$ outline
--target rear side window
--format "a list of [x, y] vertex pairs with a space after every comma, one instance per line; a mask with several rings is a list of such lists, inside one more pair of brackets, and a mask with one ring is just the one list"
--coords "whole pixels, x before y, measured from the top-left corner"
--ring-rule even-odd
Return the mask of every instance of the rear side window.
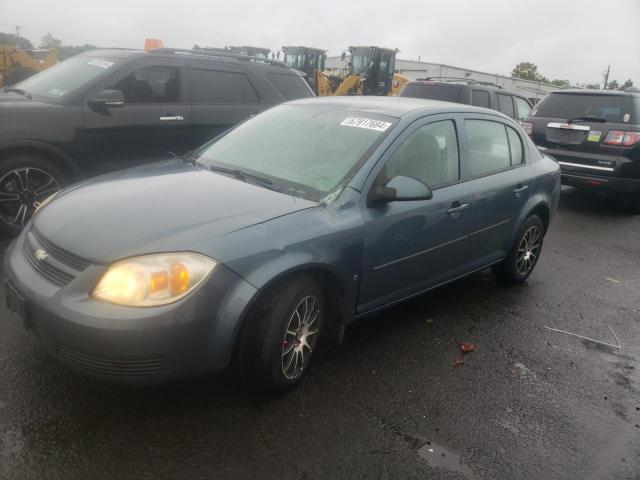
[[517, 120], [523, 121], [528, 115], [531, 111], [531, 107], [527, 101], [522, 98], [518, 97], [514, 97], [517, 113]]
[[479, 120], [466, 120], [465, 122], [467, 143], [469, 152], [468, 158], [472, 176], [478, 176], [510, 167], [511, 163], [511, 158], [509, 144], [506, 127], [501, 123], [491, 121]]
[[521, 139], [519, 135], [510, 127], [506, 127], [507, 131], [508, 138], [511, 157], [511, 165], [517, 165], [523, 163], [523, 147]]
[[292, 100], [302, 98], [312, 97], [313, 94], [302, 77], [297, 75], [273, 73], [266, 73], [267, 77], [280, 94], [287, 100]]
[[515, 114], [514, 109], [512, 98], [510, 95], [498, 94], [497, 93], [499, 111], [505, 114], [511, 118], [515, 118]]
[[399, 94], [402, 97], [407, 97], [429, 99], [446, 101], [460, 103], [461, 97], [461, 85], [453, 85], [424, 82], [426, 83], [412, 83], [405, 85]]
[[489, 93], [486, 91], [477, 90], [472, 91], [471, 105], [486, 108], [490, 108]]
[[638, 111], [634, 117], [632, 96], [605, 94], [584, 94], [550, 93], [535, 107], [535, 116], [563, 119], [570, 119], [578, 117], [594, 117], [601, 118], [607, 121], [617, 123], [639, 123]]
[[224, 71], [197, 69], [189, 69], [189, 92], [190, 102], [196, 104], [252, 104], [259, 103], [259, 98], [255, 90], [244, 74], [240, 73]]

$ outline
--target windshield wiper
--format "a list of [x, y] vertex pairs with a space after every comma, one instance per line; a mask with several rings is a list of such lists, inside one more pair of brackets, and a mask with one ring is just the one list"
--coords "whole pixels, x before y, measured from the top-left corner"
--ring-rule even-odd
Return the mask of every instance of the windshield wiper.
[[606, 123], [607, 121], [605, 118], [593, 116], [578, 116], [568, 120], [567, 123], [571, 124], [572, 123], [576, 121], [582, 121], [593, 122]]
[[17, 93], [24, 96], [29, 99], [32, 99], [32, 97], [26, 90], [18, 88], [12, 87], [6, 87], [4, 90], [5, 93]]
[[210, 165], [206, 167], [211, 171], [215, 171], [231, 175], [238, 179], [246, 182], [249, 181], [269, 189], [274, 190], [273, 183], [272, 181], [266, 178], [255, 175], [242, 171], [238, 169], [232, 169], [215, 165]]

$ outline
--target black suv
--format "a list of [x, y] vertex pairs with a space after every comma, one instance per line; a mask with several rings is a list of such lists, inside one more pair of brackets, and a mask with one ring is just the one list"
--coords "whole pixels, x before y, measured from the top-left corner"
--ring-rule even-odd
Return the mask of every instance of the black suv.
[[168, 153], [181, 156], [243, 120], [271, 106], [285, 101], [314, 95], [301, 74], [281, 63], [239, 55], [186, 50], [160, 49], [149, 51], [112, 49], [91, 51], [69, 59], [0, 93], [0, 230], [16, 234], [28, 220], [39, 203], [63, 186], [78, 179], [144, 162], [167, 158]]
[[563, 184], [624, 194], [633, 213], [640, 213], [640, 94], [637, 90], [625, 92], [577, 89], [568, 89], [550, 93], [533, 109], [530, 116], [523, 121], [522, 126], [540, 149], [557, 160], [561, 167]]
[[530, 101], [523, 96], [511, 91], [505, 90], [498, 86], [491, 84], [469, 80], [454, 79], [445, 81], [439, 81], [432, 79], [421, 79], [407, 82], [400, 92], [398, 96], [439, 100], [470, 105], [497, 110], [516, 120], [520, 121], [528, 116], [532, 108]]

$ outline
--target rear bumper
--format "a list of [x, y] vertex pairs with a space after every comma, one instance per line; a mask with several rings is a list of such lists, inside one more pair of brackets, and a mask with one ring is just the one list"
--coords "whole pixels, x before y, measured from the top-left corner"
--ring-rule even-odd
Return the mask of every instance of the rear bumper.
[[577, 173], [572, 172], [568, 173], [563, 170], [561, 177], [562, 184], [574, 187], [596, 189], [616, 193], [634, 193], [640, 191], [640, 180], [602, 176], [593, 174]]

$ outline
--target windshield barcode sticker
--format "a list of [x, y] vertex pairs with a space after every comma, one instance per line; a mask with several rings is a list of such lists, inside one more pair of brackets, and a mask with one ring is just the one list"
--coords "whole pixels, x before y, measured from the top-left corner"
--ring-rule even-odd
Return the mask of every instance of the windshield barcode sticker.
[[382, 121], [363, 118], [352, 117], [348, 117], [339, 124], [342, 126], [348, 126], [352, 127], [369, 129], [383, 132], [387, 130], [391, 125], [391, 123]]
[[101, 68], [106, 69], [110, 68], [115, 63], [106, 60], [98, 59], [93, 59], [86, 63], [89, 65], [96, 66]]

